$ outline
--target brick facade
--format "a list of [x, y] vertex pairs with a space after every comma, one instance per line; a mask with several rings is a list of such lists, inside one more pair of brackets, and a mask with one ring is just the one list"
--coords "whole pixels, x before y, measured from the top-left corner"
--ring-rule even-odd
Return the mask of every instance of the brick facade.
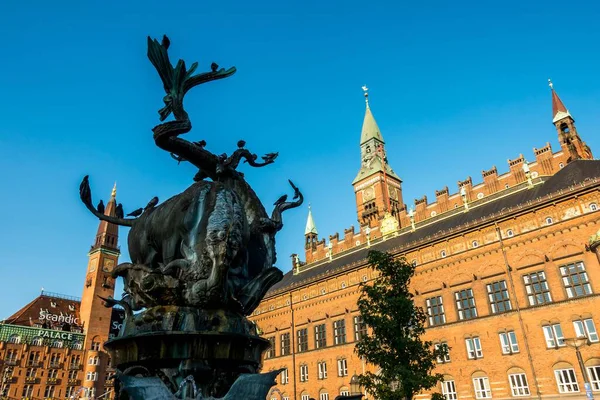
[[[361, 192], [371, 184], [386, 187], [383, 169], [354, 182], [360, 230], [347, 229], [343, 238], [336, 234], [329, 237], [330, 246], [323, 239], [306, 246], [306, 262], [295, 259], [293, 269], [269, 292], [252, 318], [274, 346], [264, 359], [263, 371], [286, 368], [269, 398], [303, 400], [311, 398], [327, 400], [349, 391], [351, 377], [373, 367], [360, 360], [354, 352], [355, 341], [363, 328], [356, 307], [360, 283], [373, 280], [372, 271], [366, 264], [366, 255], [369, 249], [388, 251], [418, 266], [411, 284], [416, 303], [430, 312], [425, 338], [435, 343], [446, 343], [450, 348], [449, 359], [439, 361], [436, 371], [445, 375], [445, 383], [435, 390], [445, 393], [448, 400], [490, 398], [504, 399], [517, 397], [556, 398], [585, 398], [584, 382], [574, 349], [565, 345], [562, 339], [585, 333], [592, 344], [580, 349], [595, 395], [600, 395], [600, 275], [597, 240], [600, 229], [600, 161], [591, 160], [591, 152], [576, 132], [572, 118], [562, 103], [554, 114], [562, 149], [554, 154], [549, 144], [534, 151], [536, 161], [525, 166], [523, 155], [509, 161], [509, 172], [499, 175], [495, 167], [482, 173], [483, 182], [473, 185], [471, 178], [458, 182], [458, 191], [450, 194], [447, 187], [436, 192], [436, 202], [428, 203], [426, 197], [416, 200], [413, 212], [405, 206], [395, 209], [400, 228], [389, 234], [381, 233], [382, 213], [367, 221], [363, 219], [365, 201]], [[368, 198], [384, 208], [385, 198]], [[391, 179], [392, 187], [400, 187], [400, 179]], [[339, 320], [345, 325], [345, 338], [341, 333]], [[417, 398], [429, 398], [431, 393], [422, 393]], [[564, 139], [564, 122], [570, 139]], [[560, 100], [553, 90], [553, 103]], [[595, 237], [594, 245], [589, 245], [590, 237]], [[324, 325], [325, 341], [320, 340]], [[323, 376], [323, 364], [327, 369], [327, 376]]]

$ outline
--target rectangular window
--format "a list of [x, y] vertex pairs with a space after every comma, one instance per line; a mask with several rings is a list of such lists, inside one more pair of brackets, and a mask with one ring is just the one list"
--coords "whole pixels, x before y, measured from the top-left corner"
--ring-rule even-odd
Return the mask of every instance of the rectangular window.
[[55, 397], [54, 396], [55, 386], [53, 385], [47, 385], [44, 392], [44, 397], [47, 398]]
[[450, 362], [449, 348], [447, 344], [447, 342], [442, 342], [434, 344], [434, 349], [436, 350], [445, 349], [446, 353], [442, 356], [437, 356], [436, 359], [438, 363], [443, 363]]
[[317, 363], [318, 369], [318, 379], [326, 379], [327, 377], [327, 367], [326, 362], [319, 362]]
[[538, 271], [523, 276], [526, 292], [530, 306], [539, 305], [548, 303], [552, 302], [552, 298], [550, 293], [549, 288], [544, 271]]
[[363, 337], [367, 335], [367, 327], [361, 315], [359, 315], [354, 317], [354, 325], [355, 341], [358, 341]]
[[297, 332], [298, 352], [303, 352], [308, 350], [308, 332], [307, 328], [303, 328], [305, 329], [299, 329]]
[[473, 378], [473, 382], [475, 391], [475, 395], [476, 399], [484, 399], [491, 398], [491, 391], [489, 383], [489, 379], [486, 377]]
[[500, 313], [508, 311], [512, 309], [507, 288], [506, 281], [504, 280], [500, 280], [486, 285], [488, 296], [489, 301], [492, 313]]
[[586, 337], [591, 342], [598, 342], [599, 340], [598, 334], [593, 321], [590, 317], [590, 319], [579, 320], [573, 321], [575, 332], [577, 337]]
[[473, 337], [471, 338], [467, 338], [465, 341], [468, 355], [468, 359], [477, 359], [482, 357], [482, 349], [479, 337]]
[[579, 385], [578, 385], [574, 369], [570, 368], [572, 369], [567, 369], [555, 370], [555, 376], [558, 386], [560, 394], [561, 393], [579, 392]]
[[289, 355], [290, 353], [290, 333], [283, 333], [285, 334], [281, 334], [281, 356]]
[[269, 349], [267, 350], [265, 354], [265, 358], [271, 358], [275, 357], [275, 337], [270, 337], [266, 339], [269, 341], [270, 345]]
[[345, 320], [341, 319], [343, 320], [340, 320], [334, 321], [333, 325], [334, 329], [334, 343], [337, 345], [346, 343], [346, 335]]
[[288, 369], [285, 369], [281, 372], [280, 377], [281, 384], [288, 384], [289, 382], [289, 378]]
[[512, 394], [514, 397], [525, 396], [529, 396], [530, 392], [526, 376], [523, 372], [518, 374], [509, 374], [509, 380], [511, 387]]
[[543, 326], [543, 330], [547, 345], [548, 348], [553, 348], [565, 346], [564, 337], [560, 324], [549, 325]]
[[72, 370], [70, 371], [69, 371], [68, 375], [68, 379], [76, 379], [77, 377], [77, 375], [78, 371], [76, 370]]
[[465, 289], [454, 293], [458, 312], [459, 320], [466, 320], [478, 317], [477, 316], [477, 312], [475, 302], [473, 295], [472, 289]]
[[504, 354], [509, 354], [518, 353], [519, 349], [517, 340], [516, 335], [514, 331], [510, 331], [506, 332], [503, 332], [499, 334], [501, 345], [503, 355]]
[[600, 391], [600, 366], [593, 366], [591, 367], [587, 367], [587, 371], [591, 386], [593, 391]]
[[325, 324], [322, 324], [315, 326], [315, 345], [316, 349], [326, 347], [326, 326]]
[[429, 324], [432, 326], [443, 324], [446, 322], [442, 296], [437, 296], [426, 299], [427, 310], [429, 317]]
[[592, 293], [591, 286], [583, 262], [577, 262], [572, 264], [564, 265], [559, 268], [563, 284], [567, 293], [568, 298], [578, 297], [588, 295]]
[[347, 360], [345, 359], [340, 359], [337, 361], [338, 367], [338, 377], [343, 377], [348, 375], [347, 364]]
[[300, 381], [302, 382], [306, 382], [308, 379], [308, 365], [304, 365], [306, 364], [300, 366]]
[[442, 388], [442, 393], [444, 396], [446, 400], [457, 400], [457, 394], [456, 390], [455, 381], [453, 380], [449, 380], [447, 381], [443, 381], [441, 382]]

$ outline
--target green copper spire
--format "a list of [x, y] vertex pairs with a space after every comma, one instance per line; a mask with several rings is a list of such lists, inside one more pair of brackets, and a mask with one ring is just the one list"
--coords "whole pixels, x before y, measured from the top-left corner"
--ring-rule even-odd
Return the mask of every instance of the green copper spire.
[[305, 235], [312, 234], [313, 234], [317, 235], [318, 233], [316, 226], [316, 225], [313, 218], [310, 204], [309, 203], [308, 210], [308, 216], [305, 231]]
[[383, 143], [383, 138], [380, 131], [378, 126], [370, 109], [368, 95], [368, 88], [365, 86], [362, 87], [364, 93], [366, 105], [366, 109], [362, 128], [361, 137], [361, 145], [374, 138]]

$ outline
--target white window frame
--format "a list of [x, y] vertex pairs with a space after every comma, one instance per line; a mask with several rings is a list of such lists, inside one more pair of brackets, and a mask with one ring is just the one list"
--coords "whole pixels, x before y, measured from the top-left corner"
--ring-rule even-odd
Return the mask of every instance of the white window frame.
[[439, 343], [435, 343], [434, 345], [434, 349], [437, 350], [443, 345], [445, 345], [448, 350], [444, 356], [443, 357], [443, 358], [438, 356], [436, 357], [436, 361], [439, 363], [446, 363], [451, 361], [449, 352], [449, 348], [447, 344], [447, 342], [441, 342]]
[[598, 209], [598, 207], [597, 203], [593, 202], [591, 203], [590, 203], [589, 207], [590, 211], [597, 211]]
[[488, 377], [481, 377], [473, 378], [473, 382], [475, 393], [475, 399], [487, 399], [492, 398], [492, 395]]
[[301, 396], [301, 400], [310, 400], [310, 395], [306, 394], [304, 394]]
[[348, 371], [347, 360], [344, 358], [337, 360], [338, 370], [338, 377], [343, 377], [348, 375]]
[[97, 381], [98, 374], [97, 372], [89, 371], [86, 374], [86, 381]]
[[304, 382], [308, 381], [308, 365], [304, 364], [302, 365], [300, 365], [300, 382]]
[[[580, 390], [574, 368], [568, 368], [564, 369], [553, 370], [557, 384], [558, 385], [559, 393], [572, 393], [579, 392]], [[569, 378], [568, 382], [561, 380], [565, 378]]]
[[593, 319], [589, 318], [586, 319], [573, 321], [573, 323], [576, 335], [579, 338], [585, 337], [591, 342], [596, 342], [600, 341]]
[[555, 222], [553, 222], [553, 218], [549, 216], [545, 218], [545, 224], [547, 225], [551, 225]]
[[521, 397], [530, 396], [530, 390], [528, 384], [527, 378], [525, 373], [517, 373], [508, 375], [512, 394], [513, 397]]
[[446, 400], [457, 400], [457, 394], [455, 382], [454, 380], [449, 380], [445, 381], [445, 380], [441, 382], [442, 391], [442, 395], [444, 396]]
[[289, 375], [288, 370], [286, 367], [280, 374], [280, 378], [281, 384], [288, 384], [289, 382]]
[[327, 377], [327, 365], [325, 361], [323, 361], [317, 363], [318, 369], [318, 379], [326, 379]]
[[340, 396], [349, 396], [350, 394], [351, 393], [347, 390], [341, 390], [340, 392]]
[[586, 371], [588, 375], [589, 379], [592, 389], [592, 391], [600, 391], [600, 366], [592, 366], [590, 367], [586, 367]]
[[329, 400], [329, 396], [327, 392], [322, 392], [324, 393], [320, 393], [319, 398], [319, 400]]
[[558, 324], [546, 325], [542, 327], [547, 346], [547, 348], [552, 348], [563, 347], [566, 345], [564, 341], [564, 336], [559, 322]]
[[511, 331], [503, 332], [499, 333], [499, 336], [503, 355], [504, 354], [510, 354], [519, 353], [519, 348], [517, 339], [515, 331]]
[[469, 338], [466, 338], [465, 341], [467, 352], [468, 359], [479, 359], [483, 357], [482, 349], [481, 344], [480, 338], [477, 336]]

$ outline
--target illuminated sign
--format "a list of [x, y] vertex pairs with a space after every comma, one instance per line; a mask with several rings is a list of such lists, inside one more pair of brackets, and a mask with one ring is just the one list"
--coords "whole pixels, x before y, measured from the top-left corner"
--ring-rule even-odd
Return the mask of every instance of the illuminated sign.
[[42, 330], [38, 330], [38, 336], [46, 338], [57, 339], [72, 341], [74, 338], [72, 333], [71, 332], [61, 331], [56, 331], [48, 330], [40, 329]]
[[41, 323], [48, 321], [48, 322], [67, 323], [73, 325], [78, 325], [79, 323], [78, 318], [73, 315], [67, 314], [61, 312], [59, 315], [49, 312], [48, 309], [40, 309], [39, 315], [39, 319]]

